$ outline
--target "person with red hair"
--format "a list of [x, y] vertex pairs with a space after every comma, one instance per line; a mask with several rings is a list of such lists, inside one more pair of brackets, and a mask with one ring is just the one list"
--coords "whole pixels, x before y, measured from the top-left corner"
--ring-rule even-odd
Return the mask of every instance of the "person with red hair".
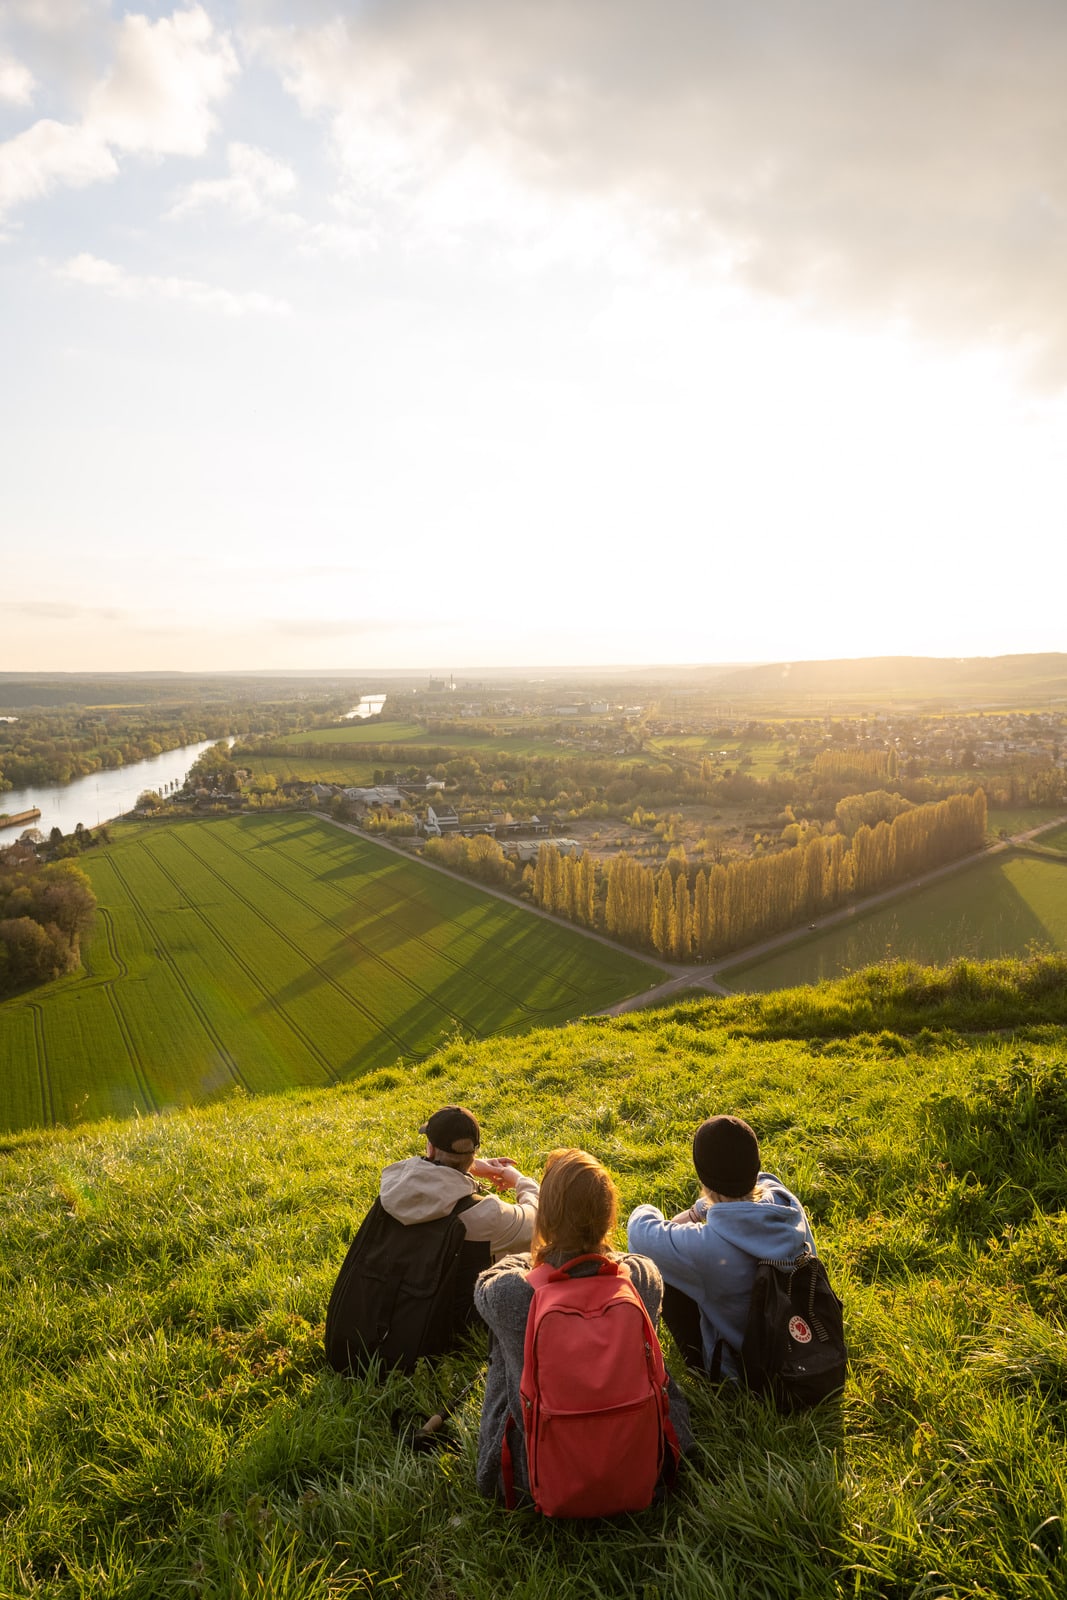
[[[475, 1288], [474, 1307], [491, 1331], [491, 1351], [479, 1432], [477, 1482], [480, 1493], [503, 1497], [502, 1444], [509, 1415], [513, 1422], [510, 1444], [516, 1489], [529, 1490], [520, 1391], [524, 1362], [526, 1326], [535, 1293], [528, 1280], [531, 1269], [544, 1264], [559, 1266], [583, 1256], [605, 1256], [623, 1265], [655, 1329], [658, 1325], [663, 1289], [660, 1272], [646, 1256], [618, 1253], [612, 1245], [618, 1210], [618, 1192], [610, 1174], [596, 1158], [580, 1149], [555, 1149], [547, 1158], [541, 1186], [531, 1252], [507, 1256], [481, 1274]], [[693, 1448], [693, 1440], [685, 1399], [672, 1381], [669, 1385], [670, 1415], [683, 1454]], [[596, 1259], [577, 1266], [574, 1276], [597, 1273]]]

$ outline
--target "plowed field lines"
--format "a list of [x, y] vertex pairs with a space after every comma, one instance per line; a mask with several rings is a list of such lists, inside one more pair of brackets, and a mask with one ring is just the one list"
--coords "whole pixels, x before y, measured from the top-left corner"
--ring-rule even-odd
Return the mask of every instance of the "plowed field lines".
[[138, 1049], [130, 1031], [112, 983], [108, 981], [103, 985], [116, 1022], [117, 1027], [127, 1052], [131, 1069], [138, 1088], [143, 1096], [145, 1109], [157, 1112], [161, 1109], [158, 1099], [150, 1086]]
[[[137, 1084], [144, 1098], [145, 1109], [158, 1112], [160, 1108], [158, 1098], [151, 1087], [140, 1054], [130, 1030], [114, 986], [116, 979], [100, 979], [98, 987], [105, 991], [115, 1019], [116, 1025], [125, 1045]], [[98, 907], [98, 914], [104, 929], [109, 954], [116, 969], [118, 982], [128, 975], [128, 969], [118, 950], [111, 912], [105, 907]]]
[[[335, 918], [330, 916], [276, 875], [267, 871], [257, 863], [247, 860], [247, 853], [236, 848], [227, 840], [219, 841], [248, 867], [255, 870], [275, 889], [280, 888], [294, 901], [312, 914], [320, 923], [333, 929], [352, 948], [361, 961], [377, 963], [406, 988], [411, 990], [462, 1027], [480, 1037], [484, 1034], [465, 1017], [444, 1004], [433, 994], [393, 963], [360, 939]], [[230, 879], [225, 879], [199, 852], [191, 851], [206, 869], [215, 873], [232, 893], [239, 894]], [[259, 908], [246, 901], [259, 917], [264, 917]], [[487, 984], [494, 992], [502, 993], [491, 984]], [[512, 1004], [516, 1003], [511, 996], [504, 995]], [[410, 1051], [410, 1046], [404, 1044], [403, 1049]], [[190, 848], [183, 838], [186, 849]]]
[[220, 1059], [237, 1084], [248, 1090], [250, 1087], [233, 1055], [224, 1043], [176, 962], [171, 952], [138, 898], [130, 887], [128, 880], [113, 856], [111, 866], [140, 922], [158, 949], [159, 954], [199, 1023], [217, 1050]]
[[[97, 911], [105, 931], [107, 946], [113, 962], [117, 970], [117, 978], [122, 979], [128, 976], [128, 967], [119, 952], [116, 939], [113, 919], [110, 911], [106, 907], [100, 906]], [[115, 980], [103, 980], [110, 983]]]
[[170, 883], [182, 900], [241, 970], [266, 1003], [290, 1029], [320, 1066], [331, 1083], [339, 1082], [339, 1076], [333, 1065], [314, 1040], [275, 998], [272, 992], [261, 980], [255, 971], [240, 955], [230, 940], [219, 930], [202, 909], [197, 906], [185, 892], [180, 883], [163, 863], [158, 854], [144, 841], [142, 847], [159, 871]]
[[45, 1045], [42, 1008], [35, 1002], [31, 1002], [30, 1006], [33, 1022], [33, 1033], [41, 1091], [42, 1112], [45, 1126], [54, 1125], [55, 1121], [54, 1100], [51, 1082], [47, 1065], [47, 1053]]
[[[471, 973], [467, 962], [449, 950], [442, 949], [403, 921], [395, 909], [387, 911], [373, 907], [369, 895], [339, 890], [320, 881], [321, 887], [346, 905], [353, 905], [402, 933], [407, 941], [418, 945], [432, 960], [445, 963], [456, 973], [463, 973], [470, 987], [477, 983], [532, 1018], [559, 1010], [559, 993], [580, 1000], [581, 990], [557, 971], [544, 967], [533, 961], [523, 963], [524, 971], [553, 981], [558, 995], [554, 1004], [542, 1007], [531, 1005], [527, 999], [482, 974]], [[283, 885], [291, 896], [336, 929], [341, 935], [432, 1001], [434, 997], [346, 928], [342, 922], [324, 912], [287, 885]], [[288, 856], [271, 841], [265, 846], [287, 866], [291, 865]], [[247, 862], [273, 884], [278, 884], [281, 879], [254, 862]], [[242, 860], [247, 860], [248, 854], [225, 839], [218, 841]], [[449, 1010], [448, 1014], [466, 1028], [473, 1027], [466, 1019]], [[414, 910], [420, 905], [416, 896], [405, 896]], [[459, 942], [452, 933], [453, 946]]]
[[[430, 1052], [416, 1050], [360, 1000], [346, 991], [320, 963], [311, 959], [305, 950], [257, 906], [244, 895], [196, 851], [189, 849], [190, 854], [223, 885], [226, 891], [242, 904], [297, 956], [301, 964], [314, 970], [326, 985], [382, 1033], [394, 1040], [402, 1053], [421, 1059]], [[185, 848], [190, 849], [179, 833], [175, 835]], [[272, 885], [276, 881], [267, 875]]]

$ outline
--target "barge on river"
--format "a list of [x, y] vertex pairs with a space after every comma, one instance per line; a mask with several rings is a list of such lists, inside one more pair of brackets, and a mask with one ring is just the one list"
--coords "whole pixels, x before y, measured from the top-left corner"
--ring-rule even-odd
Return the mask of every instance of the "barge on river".
[[32, 823], [41, 816], [41, 808], [32, 808], [10, 815], [0, 813], [0, 830], [16, 826]]

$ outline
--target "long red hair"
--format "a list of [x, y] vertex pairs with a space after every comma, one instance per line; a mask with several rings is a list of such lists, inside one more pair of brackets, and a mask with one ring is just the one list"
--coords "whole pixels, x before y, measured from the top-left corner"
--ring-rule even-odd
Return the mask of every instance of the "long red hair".
[[610, 1174], [597, 1159], [578, 1148], [565, 1148], [551, 1152], [546, 1161], [539, 1199], [532, 1251], [534, 1264], [539, 1265], [549, 1254], [569, 1259], [583, 1254], [604, 1252], [611, 1249], [610, 1238], [616, 1224], [618, 1209], [618, 1192]]

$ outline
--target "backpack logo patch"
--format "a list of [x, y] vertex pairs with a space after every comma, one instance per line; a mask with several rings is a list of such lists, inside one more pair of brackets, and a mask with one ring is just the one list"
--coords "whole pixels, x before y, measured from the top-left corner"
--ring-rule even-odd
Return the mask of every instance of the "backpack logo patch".
[[802, 1344], [810, 1343], [813, 1337], [811, 1329], [802, 1317], [794, 1315], [790, 1320], [788, 1326], [789, 1335], [796, 1342]]

